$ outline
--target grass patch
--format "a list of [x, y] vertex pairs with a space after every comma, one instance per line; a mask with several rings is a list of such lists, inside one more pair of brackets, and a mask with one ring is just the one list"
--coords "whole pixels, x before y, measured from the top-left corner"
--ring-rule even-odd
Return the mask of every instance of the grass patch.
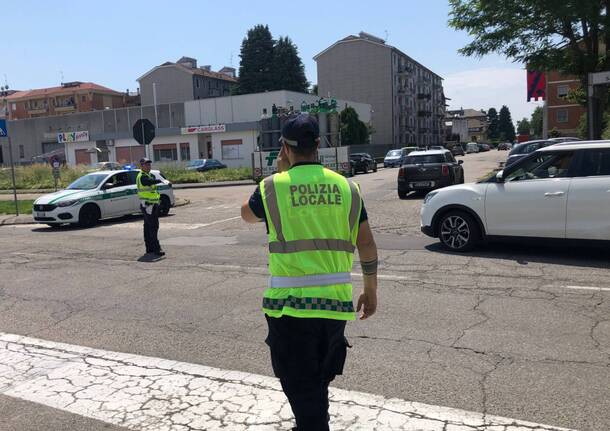
[[[252, 179], [252, 170], [248, 168], [230, 168], [211, 171], [203, 173], [186, 170], [184, 164], [172, 163], [163, 164], [159, 163], [152, 165], [154, 169], [161, 170], [165, 177], [174, 183], [200, 183], [230, 181]], [[16, 188], [21, 190], [54, 189], [54, 181], [51, 166], [43, 164], [15, 167]], [[83, 166], [70, 167], [65, 165], [61, 169], [57, 187], [61, 189], [66, 187], [71, 183], [88, 172], [90, 168]], [[12, 190], [11, 168], [1, 168], [0, 173], [0, 190]]]
[[[13, 200], [6, 201], [4, 200], [0, 200], [0, 214], [15, 214], [15, 206]], [[18, 200], [18, 206], [20, 214], [31, 214], [32, 210], [33, 200]]]

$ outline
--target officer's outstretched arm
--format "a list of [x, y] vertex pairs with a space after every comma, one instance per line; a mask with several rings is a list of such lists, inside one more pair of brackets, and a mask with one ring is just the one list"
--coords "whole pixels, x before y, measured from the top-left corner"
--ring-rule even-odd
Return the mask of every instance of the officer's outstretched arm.
[[248, 200], [242, 205], [241, 210], [241, 216], [244, 221], [248, 223], [256, 223], [261, 221], [253, 212], [249, 205], [249, 204]]
[[360, 224], [359, 231], [356, 243], [363, 273], [364, 291], [359, 297], [357, 307], [357, 311], [363, 310], [360, 319], [365, 319], [371, 316], [376, 312], [377, 304], [377, 272], [378, 258], [376, 245], [368, 220]]

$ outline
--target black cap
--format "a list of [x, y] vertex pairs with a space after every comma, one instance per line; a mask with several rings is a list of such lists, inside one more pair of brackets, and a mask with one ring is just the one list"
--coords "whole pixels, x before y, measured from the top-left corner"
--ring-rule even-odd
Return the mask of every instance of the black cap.
[[148, 163], [152, 163], [152, 162], [149, 158], [143, 157], [145, 158], [141, 158], [139, 162], [141, 166], [142, 165]]
[[319, 128], [317, 120], [312, 116], [308, 114], [300, 114], [292, 117], [287, 120], [282, 129], [282, 135], [279, 142], [284, 142], [288, 145], [295, 147], [312, 147], [316, 145], [315, 140], [319, 138]]

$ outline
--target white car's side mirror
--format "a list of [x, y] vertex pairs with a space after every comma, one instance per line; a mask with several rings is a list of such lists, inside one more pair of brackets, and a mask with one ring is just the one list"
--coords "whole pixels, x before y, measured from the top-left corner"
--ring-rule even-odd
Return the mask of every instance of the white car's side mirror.
[[498, 183], [504, 183], [504, 177], [503, 175], [504, 171], [502, 170], [496, 174], [496, 179]]

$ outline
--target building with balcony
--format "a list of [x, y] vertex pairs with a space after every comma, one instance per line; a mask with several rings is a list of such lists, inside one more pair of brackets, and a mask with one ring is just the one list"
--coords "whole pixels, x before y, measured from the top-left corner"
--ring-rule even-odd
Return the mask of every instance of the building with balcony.
[[318, 94], [325, 97], [330, 96], [370, 104], [372, 108], [372, 120], [375, 125], [375, 132], [372, 137], [373, 143], [387, 145], [392, 147], [442, 145], [444, 138], [445, 99], [441, 77], [393, 46], [386, 44], [384, 40], [361, 31], [357, 37], [352, 35], [338, 41], [314, 57], [317, 64]]
[[460, 135], [460, 142], [480, 142], [485, 141], [488, 127], [487, 114], [484, 110], [466, 109], [462, 109], [456, 110], [448, 110], [445, 120], [446, 123], [451, 129], [450, 135]]
[[233, 85], [237, 83], [235, 68], [224, 67], [218, 72], [211, 71], [211, 66], [198, 67], [196, 58], [182, 57], [176, 62], [167, 62], [155, 67], [136, 80], [139, 82], [143, 105], [153, 105], [155, 101], [154, 91], [156, 91], [156, 104], [178, 103], [207, 98], [229, 96]]
[[118, 108], [125, 106], [125, 94], [110, 89], [94, 83], [78, 81], [74, 82], [63, 83], [58, 87], [45, 88], [23, 91], [18, 91], [6, 97], [8, 118], [12, 120], [71, 114], [75, 113]]

